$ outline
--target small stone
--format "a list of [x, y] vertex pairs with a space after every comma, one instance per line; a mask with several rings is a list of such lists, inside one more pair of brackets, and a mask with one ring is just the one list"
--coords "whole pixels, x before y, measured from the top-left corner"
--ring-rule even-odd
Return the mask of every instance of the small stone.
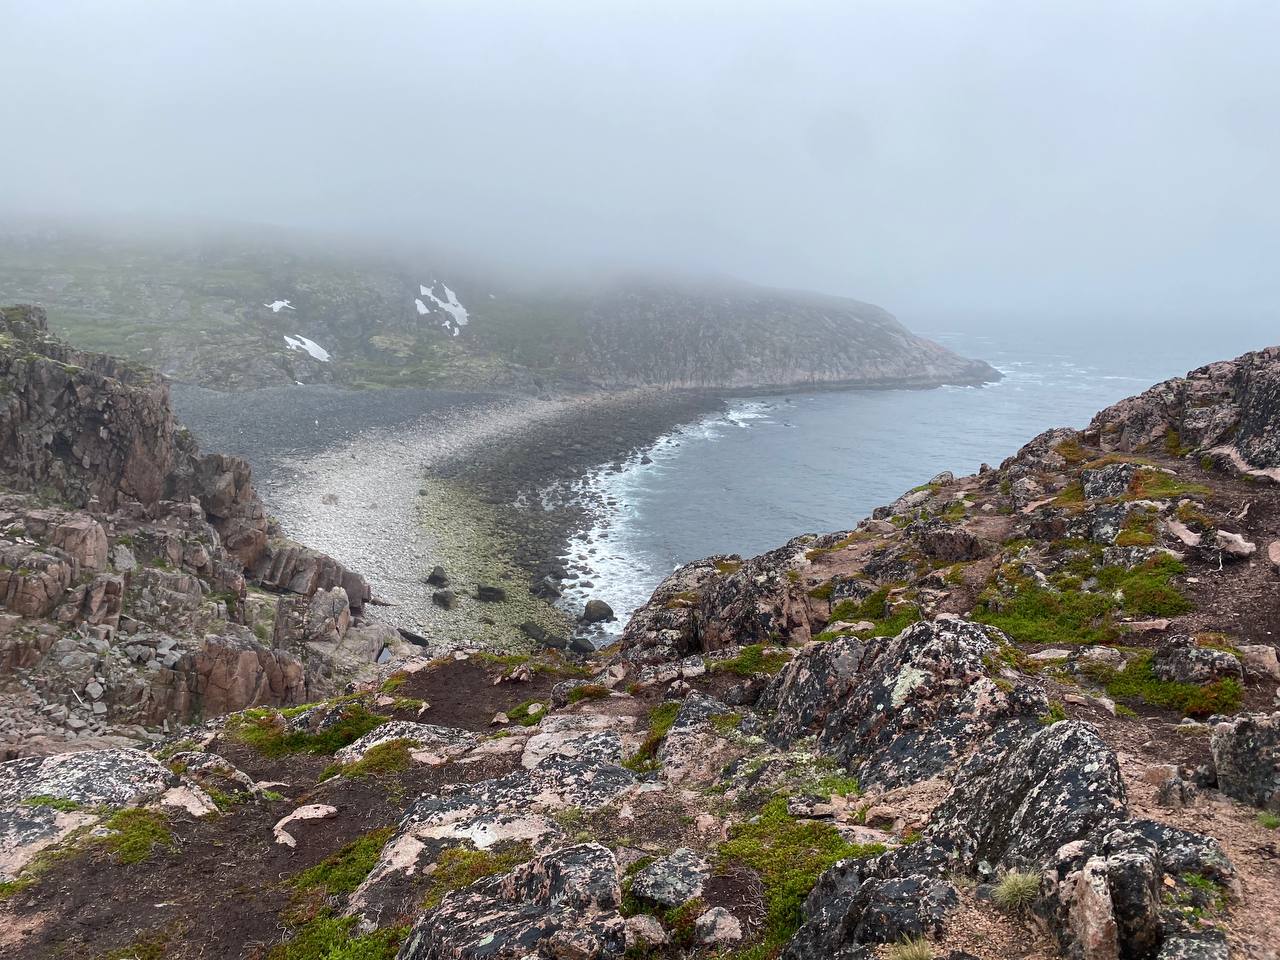
[[481, 584], [477, 586], [476, 596], [479, 601], [491, 603], [504, 601], [508, 598], [505, 589], [500, 586]]
[[1257, 550], [1256, 544], [1246, 540], [1241, 535], [1221, 530], [1217, 530], [1215, 536], [1215, 543], [1222, 552], [1224, 556], [1232, 559], [1241, 560], [1251, 557]]
[[433, 604], [444, 609], [453, 609], [456, 605], [456, 596], [453, 591], [447, 589], [435, 591], [432, 596], [432, 600]]
[[1247, 674], [1280, 680], [1280, 660], [1274, 647], [1264, 644], [1255, 644], [1238, 646], [1241, 661]]
[[436, 565], [426, 579], [427, 583], [434, 586], [443, 587], [449, 585], [449, 579], [445, 571], [442, 566]]
[[695, 934], [699, 942], [705, 944], [725, 944], [739, 942], [742, 938], [741, 923], [724, 907], [718, 906], [712, 908], [701, 915], [695, 921]]
[[639, 914], [627, 918], [625, 922], [625, 941], [628, 951], [640, 949], [647, 946], [661, 946], [666, 944], [668, 940], [666, 932], [659, 921], [654, 916], [647, 914]]
[[89, 682], [84, 688], [85, 692], [91, 699], [96, 700], [101, 699], [104, 693], [104, 688], [96, 679]]
[[490, 726], [504, 726], [509, 725], [511, 721], [505, 712], [497, 712], [490, 722]]

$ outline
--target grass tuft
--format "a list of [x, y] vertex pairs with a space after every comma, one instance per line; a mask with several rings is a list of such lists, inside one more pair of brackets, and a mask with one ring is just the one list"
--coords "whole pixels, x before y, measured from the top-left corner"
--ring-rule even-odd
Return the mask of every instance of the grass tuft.
[[101, 838], [103, 845], [113, 853], [122, 864], [138, 863], [148, 859], [156, 847], [173, 848], [174, 840], [167, 818], [160, 812], [142, 808], [128, 808], [117, 811], [106, 821], [105, 826], [113, 832]]
[[736, 657], [731, 659], [712, 663], [710, 668], [714, 671], [727, 671], [745, 677], [761, 674], [777, 674], [790, 660], [787, 654], [776, 648], [771, 650], [762, 644], [754, 644], [742, 648]]
[[934, 953], [932, 945], [924, 937], [919, 938], [905, 938], [899, 942], [888, 946], [885, 951], [884, 956], [887, 960], [932, 960]]
[[376, 864], [382, 848], [395, 832], [392, 826], [364, 834], [318, 864], [299, 873], [290, 882], [291, 886], [303, 893], [314, 891], [331, 896], [351, 893], [357, 888]]
[[1005, 873], [993, 891], [993, 900], [1002, 909], [1011, 913], [1025, 913], [1038, 896], [1040, 887], [1040, 874], [1031, 872], [1012, 870]]
[[292, 753], [331, 754], [348, 745], [387, 721], [387, 718], [372, 713], [357, 703], [346, 703], [336, 708], [342, 711], [341, 718], [323, 730], [313, 733], [304, 730], [290, 731], [281, 720], [283, 714], [273, 710], [249, 710], [235, 716], [228, 721], [227, 732], [231, 739], [244, 743], [266, 758], [278, 758]]

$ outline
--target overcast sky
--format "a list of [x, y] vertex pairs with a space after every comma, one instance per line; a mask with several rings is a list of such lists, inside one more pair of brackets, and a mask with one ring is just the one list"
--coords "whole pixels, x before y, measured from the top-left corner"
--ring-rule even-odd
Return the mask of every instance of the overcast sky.
[[1277, 315], [1280, 236], [1280, 3], [1199, 2], [782, 2], [382, 2], [161, 0], [1, 0], [0, 210], [43, 213], [218, 218], [360, 233], [474, 251], [513, 263], [667, 264], [870, 299], [925, 328], [956, 318], [1020, 316], [1265, 324]]

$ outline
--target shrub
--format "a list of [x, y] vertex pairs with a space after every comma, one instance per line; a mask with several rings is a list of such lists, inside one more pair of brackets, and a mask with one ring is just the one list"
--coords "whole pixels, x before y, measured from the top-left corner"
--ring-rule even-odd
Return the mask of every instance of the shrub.
[[1258, 815], [1258, 823], [1264, 828], [1270, 830], [1280, 829], [1280, 815], [1273, 813], [1264, 811]]
[[1010, 870], [1003, 875], [993, 892], [993, 900], [1001, 908], [1010, 913], [1025, 913], [1038, 896], [1040, 887], [1040, 877], [1038, 873]]
[[569, 703], [576, 703], [588, 699], [601, 699], [609, 697], [609, 690], [605, 686], [598, 684], [585, 684], [581, 686], [573, 688], [569, 693], [567, 698]]

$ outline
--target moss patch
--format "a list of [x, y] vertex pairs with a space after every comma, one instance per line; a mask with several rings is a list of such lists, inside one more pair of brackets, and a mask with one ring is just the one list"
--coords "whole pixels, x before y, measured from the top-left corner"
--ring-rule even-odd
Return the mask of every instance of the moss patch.
[[1243, 689], [1238, 680], [1228, 677], [1203, 685], [1165, 681], [1157, 678], [1152, 668], [1153, 652], [1143, 651], [1134, 654], [1121, 671], [1102, 664], [1091, 665], [1085, 669], [1092, 678], [1103, 684], [1109, 696], [1119, 700], [1140, 701], [1150, 705], [1179, 711], [1190, 716], [1205, 716], [1210, 714], [1234, 712], [1240, 705]]
[[732, 827], [728, 841], [720, 846], [719, 855], [722, 862], [743, 864], [754, 870], [764, 883], [767, 917], [763, 934], [764, 947], [779, 947], [795, 933], [802, 921], [804, 900], [823, 871], [841, 859], [879, 855], [885, 848], [882, 844], [858, 845], [844, 840], [833, 826], [815, 821], [800, 821], [787, 813], [787, 797], [777, 796], [768, 802], [753, 821]]
[[298, 926], [294, 935], [289, 941], [274, 948], [268, 955], [268, 960], [394, 960], [409, 931], [407, 926], [384, 928], [360, 936], [355, 933], [356, 917], [338, 917], [327, 911]]
[[646, 772], [654, 769], [658, 766], [656, 756], [658, 750], [662, 742], [673, 726], [679, 710], [679, 703], [670, 701], [655, 706], [649, 715], [649, 733], [634, 754], [624, 760], [623, 766], [636, 772]]
[[438, 906], [449, 892], [466, 887], [486, 877], [507, 872], [531, 859], [534, 854], [528, 842], [497, 846], [491, 850], [479, 850], [463, 847], [452, 848], [443, 852], [437, 861], [436, 868], [431, 875], [431, 884], [423, 903], [424, 908], [430, 910]]
[[331, 754], [348, 745], [387, 721], [387, 718], [371, 713], [359, 703], [350, 702], [340, 705], [341, 717], [323, 730], [314, 733], [303, 730], [290, 731], [280, 718], [286, 715], [273, 710], [249, 710], [233, 717], [228, 721], [227, 732], [230, 738], [246, 744], [264, 757], [276, 758], [293, 753]]
[[744, 647], [734, 658], [710, 664], [713, 671], [727, 671], [746, 677], [758, 674], [777, 674], [790, 660], [789, 655], [777, 648], [769, 648], [762, 644], [755, 644]]
[[352, 893], [375, 866], [382, 848], [395, 832], [392, 826], [364, 834], [318, 864], [303, 871], [290, 880], [290, 885], [299, 891], [305, 893], [315, 891], [328, 896]]
[[118, 811], [107, 820], [105, 826], [113, 832], [101, 838], [101, 843], [116, 856], [121, 863], [132, 864], [146, 861], [157, 847], [172, 848], [174, 844], [173, 836], [167, 818], [157, 811], [140, 808], [130, 808]]

